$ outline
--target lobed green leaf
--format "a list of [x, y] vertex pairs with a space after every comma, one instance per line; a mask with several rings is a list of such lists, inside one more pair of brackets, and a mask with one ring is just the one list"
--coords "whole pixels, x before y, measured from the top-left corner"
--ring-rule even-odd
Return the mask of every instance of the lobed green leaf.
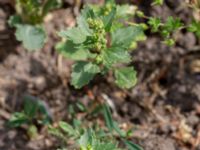
[[44, 30], [40, 26], [24, 25], [17, 25], [17, 29], [15, 34], [17, 39], [17, 40], [22, 42], [25, 48], [31, 51], [37, 50], [42, 48], [44, 45], [46, 39], [46, 35]]
[[61, 53], [64, 57], [69, 58], [75, 60], [87, 60], [87, 57], [88, 59], [91, 55], [90, 52], [86, 49], [83, 48], [76, 44], [75, 45], [72, 41], [69, 41], [65, 42], [61, 42], [56, 45], [56, 49], [57, 49], [59, 53]]
[[136, 37], [140, 34], [144, 32], [143, 31], [141, 27], [135, 26], [129, 26], [131, 27], [127, 27], [121, 28], [111, 33], [112, 43], [112, 47], [117, 47], [124, 48], [125, 50], [129, 48], [132, 42], [138, 38]]
[[82, 29], [79, 27], [74, 27], [66, 31], [61, 31], [59, 34], [61, 37], [68, 38], [69, 41], [70, 39], [73, 43], [78, 44], [80, 44], [84, 42], [85, 40], [86, 42], [86, 38], [87, 36], [84, 29], [84, 32], [83, 29]]
[[99, 66], [96, 66], [98, 65], [91, 63], [93, 62], [86, 62], [80, 61], [76, 63], [73, 66], [72, 73], [71, 75], [72, 79], [71, 83], [75, 88], [79, 89], [85, 85], [89, 83], [89, 81], [93, 79], [96, 74], [100, 72], [100, 70]]
[[92, 30], [90, 29], [88, 24], [86, 20], [83, 16], [80, 16], [77, 18], [77, 22], [78, 26], [86, 36], [91, 36], [92, 34]]
[[108, 67], [110, 67], [115, 64], [118, 63], [127, 63], [131, 61], [131, 58], [129, 53], [127, 53], [129, 52], [120, 47], [111, 47], [111, 48], [104, 50], [102, 53], [103, 64]]
[[115, 78], [116, 78], [115, 82], [119, 87], [124, 88], [128, 88], [126, 89], [133, 87], [136, 83], [137, 81], [136, 72], [133, 67], [123, 67], [125, 68], [120, 68], [115, 70]]

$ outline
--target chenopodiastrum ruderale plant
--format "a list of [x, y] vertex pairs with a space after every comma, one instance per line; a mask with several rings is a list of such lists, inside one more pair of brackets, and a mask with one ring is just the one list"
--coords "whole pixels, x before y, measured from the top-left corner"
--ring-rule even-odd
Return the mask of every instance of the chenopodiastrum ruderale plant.
[[72, 79], [71, 83], [74, 87], [78, 89], [89, 83], [97, 74], [105, 75], [110, 69], [113, 73], [115, 78], [115, 82], [119, 87], [124, 88], [130, 88], [135, 85], [137, 80], [136, 76], [136, 72], [132, 66], [128, 67], [121, 64], [131, 63], [131, 59], [130, 50], [136, 46], [136, 42], [145, 39], [145, 36], [143, 32], [143, 28], [140, 24], [132, 25], [128, 22], [129, 18], [133, 16], [136, 9], [136, 7], [129, 5], [117, 5], [109, 1], [103, 6], [86, 5], [82, 10], [80, 15], [77, 19], [77, 26], [69, 29], [65, 31], [62, 31], [58, 34], [63, 38], [61, 42], [57, 44], [56, 48], [60, 53], [68, 58], [75, 60], [76, 62], [73, 66], [72, 73], [71, 75]]
[[46, 35], [45, 30], [43, 26], [43, 21], [45, 16], [52, 10], [60, 7], [61, 5], [61, 0], [16, 0], [15, 2], [16, 14], [10, 17], [9, 21], [8, 22], [11, 27], [15, 27], [16, 29], [15, 35], [17, 40], [20, 41], [27, 50], [32, 51], [40, 49], [43, 47], [46, 41]]

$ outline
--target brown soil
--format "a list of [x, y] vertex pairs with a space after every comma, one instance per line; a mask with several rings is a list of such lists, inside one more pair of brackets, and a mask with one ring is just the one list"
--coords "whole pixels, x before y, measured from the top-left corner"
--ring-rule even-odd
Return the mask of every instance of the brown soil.
[[[104, 99], [108, 98], [114, 105], [115, 111], [114, 117], [121, 123], [135, 128], [132, 139], [136, 143], [142, 146], [146, 150], [200, 150], [200, 48], [199, 46], [200, 42], [192, 33], [182, 32], [177, 35], [178, 43], [173, 47], [168, 47], [162, 44], [159, 36], [148, 33], [149, 37], [147, 41], [139, 44], [138, 48], [133, 53], [133, 64], [138, 72], [138, 82], [137, 86], [130, 90], [123, 90], [119, 89], [113, 84], [111, 75], [106, 78], [98, 77], [90, 84], [82, 90], [77, 91], [69, 85], [70, 77], [70, 69], [73, 62], [65, 59], [58, 55], [54, 48], [55, 44], [59, 39], [55, 32], [75, 24], [75, 17], [79, 9], [70, 1], [66, 0], [64, 7], [49, 14], [45, 20], [45, 24], [49, 37], [48, 41], [43, 49], [39, 51], [31, 53], [24, 50], [20, 43], [16, 42], [14, 35], [14, 30], [9, 28], [7, 24], [7, 20], [14, 10], [10, 4], [5, 2], [0, 3], [0, 150], [53, 150], [58, 144], [47, 132], [47, 128], [42, 128], [37, 139], [31, 141], [23, 128], [13, 129], [9, 129], [5, 124], [12, 113], [21, 110], [24, 95], [31, 95], [39, 98], [45, 101], [51, 111], [54, 122], [61, 120], [66, 120], [68, 115], [67, 109], [70, 103], [74, 103], [78, 100], [86, 104], [91, 100], [93, 96], [98, 99]], [[181, 4], [181, 0], [172, 1], [166, 0], [165, 6], [152, 8], [149, 5], [150, 1], [141, 1], [140, 6], [149, 15], [158, 15], [164, 19], [168, 16], [173, 15], [177, 15], [181, 17], [183, 21], [188, 22], [191, 15], [189, 10], [177, 7]], [[84, 1], [89, 3], [89, 0]]]

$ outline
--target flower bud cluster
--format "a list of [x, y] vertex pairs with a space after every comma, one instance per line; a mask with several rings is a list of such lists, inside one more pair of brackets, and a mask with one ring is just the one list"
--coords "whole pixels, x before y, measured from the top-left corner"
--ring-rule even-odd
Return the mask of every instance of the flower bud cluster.
[[108, 15], [110, 15], [108, 14], [112, 11], [113, 5], [110, 3], [109, 3], [105, 5], [106, 6], [102, 8], [103, 10], [102, 11], [103, 15], [106, 15], [104, 16]]
[[101, 50], [106, 48], [106, 41], [107, 43], [106, 36], [106, 32], [104, 28], [104, 25], [101, 19], [95, 19], [89, 18], [87, 21], [89, 25], [89, 28], [93, 30], [93, 34], [91, 38], [92, 42], [92, 46], [91, 47], [97, 51], [99, 52]]

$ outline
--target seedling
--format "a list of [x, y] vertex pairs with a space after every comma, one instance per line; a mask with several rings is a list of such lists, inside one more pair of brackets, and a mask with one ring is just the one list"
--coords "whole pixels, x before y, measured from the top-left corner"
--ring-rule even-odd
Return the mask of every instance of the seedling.
[[[101, 128], [98, 124], [92, 125], [94, 127], [84, 127], [82, 122], [78, 120], [74, 121], [74, 125], [73, 126], [63, 121], [59, 122], [59, 124], [57, 128], [50, 126], [49, 131], [51, 134], [61, 139], [65, 144], [62, 145], [60, 150], [68, 149], [70, 147], [71, 149], [80, 150], [122, 150], [122, 148], [119, 148], [118, 143], [117, 137], [121, 139], [127, 147], [130, 150], [141, 150], [143, 149], [139, 146], [135, 144], [130, 141], [126, 140], [126, 136], [124, 131], [123, 131], [119, 128], [117, 123], [112, 119], [112, 116], [109, 107], [106, 105], [102, 105], [102, 110], [108, 129], [104, 128]], [[71, 139], [73, 142], [74, 140], [77, 142], [72, 145], [68, 143]], [[115, 130], [117, 134], [118, 132], [118, 135], [114, 134]]]
[[188, 30], [190, 32], [196, 33], [195, 34], [199, 39], [200, 37], [200, 0], [190, 0], [188, 5], [192, 8], [193, 12], [193, 20], [191, 24], [189, 25]]
[[[164, 43], [169, 46], [171, 46], [175, 44], [176, 40], [174, 35], [179, 31], [183, 29], [187, 29], [189, 32], [193, 32], [199, 39], [200, 35], [200, 18], [199, 14], [200, 10], [200, 0], [190, 0], [186, 5], [193, 9], [193, 21], [187, 25], [183, 23], [180, 19], [181, 18], [171, 17], [173, 16], [168, 17], [166, 21], [165, 22], [163, 21], [159, 18], [155, 17], [150, 17], [146, 16], [141, 12], [140, 14], [143, 14], [138, 16], [146, 19], [149, 21], [147, 23], [149, 27], [153, 33], [159, 33], [164, 39], [163, 43]], [[154, 0], [153, 5], [161, 5], [163, 4], [163, 0]]]
[[46, 40], [46, 34], [44, 29], [42, 25], [44, 17], [53, 9], [60, 7], [62, 1], [58, 0], [42, 0], [44, 1], [38, 0], [16, 0], [16, 15], [10, 17], [9, 21], [9, 25], [16, 28], [16, 32], [15, 34], [18, 41], [22, 42], [25, 48], [31, 51], [37, 50], [42, 48]]
[[28, 127], [27, 132], [30, 138], [32, 138], [36, 136], [37, 134], [37, 125], [43, 125], [48, 124], [50, 123], [52, 119], [50, 114], [49, 111], [44, 103], [40, 100], [36, 98], [30, 96], [26, 96], [24, 99], [24, 108], [22, 112], [15, 112], [10, 119], [8, 123], [9, 126], [12, 127], [21, 127], [24, 125], [26, 125]]
[[75, 60], [76, 62], [73, 66], [71, 77], [72, 77], [71, 83], [75, 88], [79, 89], [87, 84], [98, 74], [105, 75], [109, 70], [113, 72], [115, 78], [115, 82], [119, 87], [124, 88], [131, 88], [137, 83], [136, 72], [132, 66], [128, 67], [121, 66], [118, 64], [130, 63], [131, 61], [130, 51], [132, 46], [135, 46], [137, 41], [144, 40], [145, 38], [143, 31], [143, 28], [139, 25], [132, 25], [127, 22], [128, 18], [135, 13], [135, 7], [127, 5], [120, 6], [110, 2], [107, 2], [104, 6], [100, 7], [90, 6], [85, 6], [81, 12], [81, 15], [77, 19], [77, 26], [69, 29], [65, 31], [61, 31], [59, 34], [63, 39], [56, 47], [59, 52], [64, 56], [71, 59]]
[[178, 31], [180, 31], [183, 27], [184, 29], [184, 26], [180, 19], [179, 18], [175, 18], [170, 16], [170, 18], [169, 16], [164, 24], [161, 20], [161, 19], [154, 17], [149, 17], [148, 24], [150, 28], [153, 33], [160, 33], [161, 35], [164, 39], [164, 43], [167, 45], [171, 46], [175, 44], [175, 40], [173, 35]]

